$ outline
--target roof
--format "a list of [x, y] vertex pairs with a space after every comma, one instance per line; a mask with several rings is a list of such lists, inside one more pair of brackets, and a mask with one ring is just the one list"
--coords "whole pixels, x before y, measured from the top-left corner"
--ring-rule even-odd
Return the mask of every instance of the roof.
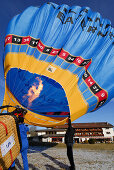
[[[92, 123], [72, 123], [72, 127], [77, 128], [113, 128], [114, 126], [107, 122], [94, 122]], [[57, 128], [62, 129], [60, 128], [65, 129], [69, 126], [67, 125], [60, 125], [62, 126], [57, 126], [53, 128], [56, 129], [56, 128], [59, 129]]]
[[54, 132], [58, 131], [59, 132], [63, 131], [64, 128], [58, 128], [60, 129], [57, 128], [53, 129], [55, 128], [51, 129], [53, 128], [49, 128], [45, 129], [42, 129], [34, 131], [37, 132], [47, 132], [54, 131], [52, 132], [56, 131]]
[[44, 138], [51, 137], [64, 137], [66, 135], [64, 134], [44, 134], [46, 135], [40, 135]]
[[[72, 127], [76, 128], [74, 129], [78, 129], [83, 128], [81, 129], [90, 128], [113, 128], [114, 126], [107, 122], [96, 122], [92, 123], [72, 123]], [[38, 130], [35, 132], [46, 132], [55, 131], [59, 131], [57, 132], [63, 131], [67, 129], [68, 125], [60, 125], [62, 126], [57, 126], [53, 128], [50, 128]]]

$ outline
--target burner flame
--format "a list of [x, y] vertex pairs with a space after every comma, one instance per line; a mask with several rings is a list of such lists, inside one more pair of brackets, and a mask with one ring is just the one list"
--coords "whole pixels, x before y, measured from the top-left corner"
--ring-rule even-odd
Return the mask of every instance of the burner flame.
[[31, 106], [33, 101], [37, 98], [38, 98], [40, 94], [43, 89], [43, 87], [42, 80], [38, 77], [36, 77], [36, 80], [38, 80], [39, 84], [38, 86], [36, 83], [33, 83], [32, 87], [29, 88], [31, 89], [29, 89], [27, 94], [23, 96], [23, 98], [27, 98], [28, 96], [28, 106]]

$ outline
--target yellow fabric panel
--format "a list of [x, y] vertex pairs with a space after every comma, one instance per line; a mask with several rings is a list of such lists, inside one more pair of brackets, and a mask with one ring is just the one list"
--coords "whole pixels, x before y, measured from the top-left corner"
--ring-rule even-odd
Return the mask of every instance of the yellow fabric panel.
[[[7, 54], [5, 58], [5, 76], [6, 76], [9, 69], [12, 68], [16, 67], [25, 70], [29, 71], [29, 72], [43, 75], [55, 80], [57, 82], [62, 86], [65, 91], [66, 95], [69, 105], [71, 117], [72, 122], [73, 121], [79, 117], [83, 115], [87, 112], [88, 106], [82, 95], [78, 88], [77, 81], [78, 83], [78, 77], [67, 70], [63, 70], [63, 69], [57, 66], [52, 63], [48, 63], [44, 61], [40, 61], [35, 58], [32, 56], [27, 55], [24, 53], [11, 53], [11, 52]], [[30, 116], [32, 120], [35, 124], [38, 120], [37, 119], [32, 117], [33, 113], [32, 114], [32, 115], [27, 116], [27, 120], [28, 118], [30, 121]], [[51, 65], [54, 69], [54, 72], [50, 72], [47, 68]], [[44, 120], [40, 120], [41, 123], [46, 125], [47, 124]], [[43, 118], [47, 120], [52, 119], [48, 117], [47, 117]], [[63, 121], [62, 119], [61, 122], [62, 123], [64, 123], [68, 120]], [[5, 93], [5, 101], [7, 97], [6, 97], [7, 95]], [[38, 118], [41, 118], [41, 115], [38, 115]], [[37, 115], [36, 113], [35, 115]], [[52, 122], [51, 124], [53, 124]]]

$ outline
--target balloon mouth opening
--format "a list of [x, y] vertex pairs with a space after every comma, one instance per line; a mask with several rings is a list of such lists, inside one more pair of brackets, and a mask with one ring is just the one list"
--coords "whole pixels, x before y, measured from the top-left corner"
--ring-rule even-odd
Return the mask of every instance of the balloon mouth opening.
[[68, 117], [69, 115], [69, 107], [67, 98], [65, 92], [63, 88], [59, 83], [52, 79], [46, 76], [34, 73], [34, 74], [28, 71], [16, 68], [11, 68], [8, 72], [6, 78], [6, 83], [9, 90], [13, 95], [14, 97], [22, 106], [35, 113], [38, 114], [45, 116], [52, 117]]

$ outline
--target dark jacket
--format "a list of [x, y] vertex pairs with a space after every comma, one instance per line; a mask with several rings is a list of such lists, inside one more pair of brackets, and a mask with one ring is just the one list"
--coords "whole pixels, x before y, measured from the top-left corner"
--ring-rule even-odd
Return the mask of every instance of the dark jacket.
[[75, 129], [71, 126], [69, 127], [68, 128], [65, 135], [65, 144], [73, 144], [73, 139], [75, 131]]

